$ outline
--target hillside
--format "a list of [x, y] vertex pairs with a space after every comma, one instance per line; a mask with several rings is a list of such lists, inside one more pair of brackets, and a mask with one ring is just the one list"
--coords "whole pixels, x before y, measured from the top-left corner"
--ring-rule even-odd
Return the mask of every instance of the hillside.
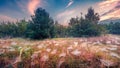
[[38, 40], [34, 41], [17, 38], [15, 39], [1, 39], [0, 42], [0, 68], [38, 68], [104, 68], [108, 67], [113, 68], [120, 68], [120, 36], [111, 35], [107, 35], [105, 36], [89, 38], [62, 38], [48, 39], [41, 41]]
[[120, 18], [109, 18], [111, 19], [107, 19], [99, 22], [101, 23], [99, 24], [108, 24], [112, 22], [114, 23], [119, 22], [120, 22]]

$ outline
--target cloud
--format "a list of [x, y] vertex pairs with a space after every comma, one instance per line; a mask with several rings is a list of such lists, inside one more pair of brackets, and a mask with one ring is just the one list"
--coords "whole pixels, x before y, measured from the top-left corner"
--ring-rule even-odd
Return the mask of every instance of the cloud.
[[80, 6], [79, 8], [77, 7], [78, 8], [70, 9], [66, 10], [57, 14], [56, 16], [56, 20], [58, 20], [60, 24], [64, 25], [68, 25], [70, 19], [74, 17], [75, 19], [75, 17], [80, 16]]
[[87, 6], [79, 5], [73, 8], [64, 10], [65, 11], [60, 12], [56, 15], [54, 19], [58, 21], [60, 24], [64, 25], [68, 25], [69, 21], [71, 18], [80, 17], [81, 15], [81, 11], [83, 13], [83, 17], [87, 12], [87, 11], [90, 6], [95, 6], [97, 4], [89, 3], [84, 3], [86, 4], [83, 4]]
[[41, 0], [30, 0], [28, 4], [28, 9], [29, 13], [33, 15], [34, 14], [34, 10], [38, 7], [41, 2]]
[[19, 1], [15, 0], [15, 1], [18, 6], [22, 11], [23, 13], [27, 13], [29, 12], [25, 12], [28, 10], [26, 6], [27, 6], [27, 0], [26, 1], [20, 0]]
[[101, 16], [101, 20], [103, 20], [111, 18], [117, 18], [115, 17], [120, 18], [120, 14], [119, 16], [120, 12], [120, 1], [118, 0], [106, 0], [99, 3], [100, 14], [101, 13], [102, 13]]
[[63, 12], [58, 14], [56, 18], [58, 19], [56, 20], [59, 20], [61, 24], [66, 25], [67, 25], [67, 23], [70, 18], [75, 16], [75, 12], [77, 11], [73, 10], [69, 10], [71, 11], [67, 10]]
[[67, 8], [71, 6], [74, 2], [73, 0], [70, 0], [67, 6], [65, 7]]
[[115, 11], [107, 14], [103, 16], [101, 16], [101, 20], [104, 20], [112, 18], [120, 18], [120, 8], [119, 10], [115, 10]]
[[4, 15], [0, 15], [0, 22], [4, 22], [2, 21], [6, 22], [10, 21], [11, 22], [16, 22], [17, 20], [11, 17]]

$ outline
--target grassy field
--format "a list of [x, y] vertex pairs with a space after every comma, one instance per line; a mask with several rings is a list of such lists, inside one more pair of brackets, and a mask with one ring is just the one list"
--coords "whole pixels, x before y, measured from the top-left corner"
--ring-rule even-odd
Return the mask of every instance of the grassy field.
[[87, 38], [60, 38], [41, 40], [35, 40], [37, 41], [23, 39], [19, 38], [13, 39], [0, 39], [0, 68], [120, 68], [120, 36], [111, 35], [106, 35], [106, 36]]

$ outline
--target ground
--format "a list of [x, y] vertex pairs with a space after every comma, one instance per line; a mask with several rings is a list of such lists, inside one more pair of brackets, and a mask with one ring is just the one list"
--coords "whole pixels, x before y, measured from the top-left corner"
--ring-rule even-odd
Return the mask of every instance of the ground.
[[112, 35], [105, 35], [105, 36], [86, 38], [58, 38], [42, 40], [31, 40], [18, 38], [12, 39], [0, 39], [0, 68], [107, 68], [105, 67], [112, 68], [120, 68], [120, 36]]

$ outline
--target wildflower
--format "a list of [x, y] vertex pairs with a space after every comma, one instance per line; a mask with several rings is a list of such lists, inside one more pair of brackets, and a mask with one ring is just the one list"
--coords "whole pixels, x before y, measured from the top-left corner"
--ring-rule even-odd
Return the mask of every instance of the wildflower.
[[62, 53], [58, 56], [61, 57], [65, 57], [66, 55], [66, 53]]
[[31, 62], [31, 65], [35, 65], [35, 62]]
[[83, 42], [83, 39], [79, 39], [80, 42]]
[[11, 47], [9, 46], [2, 46], [2, 48], [9, 49]]
[[74, 48], [71, 46], [66, 49], [71, 50]]
[[80, 51], [76, 50], [72, 51], [74, 52], [70, 52], [74, 55], [78, 56], [82, 53]]
[[30, 45], [30, 43], [26, 42], [25, 41], [24, 45]]
[[119, 46], [115, 45], [109, 45], [110, 47], [117, 48]]
[[52, 51], [51, 54], [56, 54], [57, 50], [56, 49]]
[[116, 37], [114, 37], [114, 39], [119, 40], [120, 40], [120, 38]]
[[57, 44], [56, 42], [55, 46], [59, 46], [58, 42]]
[[89, 44], [85, 43], [83, 43], [82, 42], [81, 47], [86, 48], [86, 46]]
[[47, 47], [46, 51], [49, 52], [52, 50], [48, 48]]
[[50, 46], [52, 43], [53, 42], [49, 42]]
[[100, 61], [101, 61], [103, 65], [108, 66], [108, 67], [113, 65], [114, 63], [108, 60], [100, 59]]
[[49, 60], [49, 56], [48, 55], [44, 55], [41, 57], [41, 61], [45, 61], [44, 62]]
[[39, 45], [38, 46], [39, 49], [43, 48], [43, 46]]
[[4, 49], [0, 49], [0, 55], [4, 53], [6, 51]]
[[78, 46], [78, 42], [74, 42], [74, 46], [77, 47]]
[[12, 42], [11, 45], [17, 45], [17, 43], [16, 42]]
[[119, 45], [120, 43], [120, 42], [116, 41], [115, 40], [115, 44]]
[[117, 50], [117, 48], [106, 48], [109, 50], [113, 50], [111, 51], [116, 50]]
[[100, 50], [105, 52], [108, 51], [106, 48], [101, 48]]
[[38, 54], [34, 53], [31, 57], [33, 59], [38, 57]]
[[103, 44], [99, 42], [101, 41], [96, 41], [98, 42], [93, 42], [93, 45], [97, 45], [97, 44], [101, 45]]
[[112, 55], [110, 56], [116, 57], [120, 59], [120, 56], [117, 54], [113, 52], [109, 54]]
[[4, 44], [4, 41], [0, 41], [0, 44]]
[[106, 41], [106, 44], [111, 44], [111, 41]]

